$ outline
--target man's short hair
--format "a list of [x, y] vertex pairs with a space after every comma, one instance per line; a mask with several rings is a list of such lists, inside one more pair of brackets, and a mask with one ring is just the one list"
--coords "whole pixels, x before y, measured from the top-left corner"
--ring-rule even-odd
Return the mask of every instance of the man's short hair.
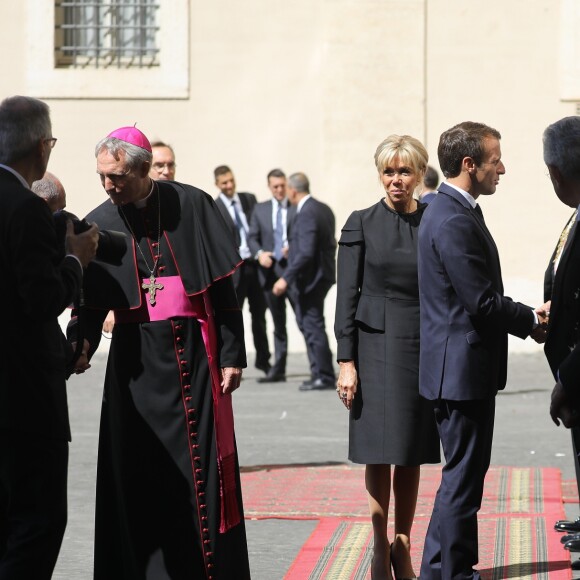
[[105, 137], [96, 144], [95, 151], [96, 158], [102, 150], [108, 151], [115, 159], [119, 160], [119, 151], [124, 151], [127, 165], [130, 170], [135, 170], [140, 168], [144, 162], [151, 164], [152, 158], [152, 153], [140, 147], [114, 137]]
[[28, 156], [42, 139], [49, 139], [52, 135], [49, 106], [37, 99], [18, 95], [4, 99], [0, 104], [0, 163], [8, 165], [18, 161]]
[[580, 181], [580, 116], [571, 116], [563, 118], [548, 126], [543, 133], [543, 138], [544, 160], [546, 165], [555, 166], [560, 172], [564, 178], [574, 181]]
[[151, 147], [152, 149], [158, 147], [164, 147], [170, 149], [170, 150], [175, 157], [175, 155], [174, 151], [172, 147], [172, 146], [162, 141], [158, 140], [151, 143]]
[[482, 123], [470, 122], [462, 122], [447, 130], [441, 135], [438, 147], [438, 153], [439, 163], [444, 176], [447, 178], [457, 177], [461, 172], [462, 162], [465, 157], [471, 157], [478, 167], [482, 162], [484, 154], [484, 142], [486, 138], [502, 139], [500, 133], [496, 130]]
[[220, 165], [214, 169], [214, 177], [217, 181], [218, 176], [224, 175], [228, 173], [232, 173], [231, 169], [226, 165]]
[[59, 190], [54, 182], [46, 178], [41, 179], [33, 182], [31, 186], [31, 190], [39, 196], [49, 202], [58, 198], [59, 194]]
[[439, 183], [439, 176], [437, 171], [432, 166], [428, 165], [426, 169], [423, 181], [426, 188], [431, 190], [435, 190]]
[[268, 182], [269, 182], [271, 178], [286, 178], [286, 176], [283, 171], [277, 168], [272, 170], [267, 174], [267, 178]]
[[298, 193], [310, 193], [309, 185], [309, 181], [307, 177], [304, 173], [298, 172], [289, 176], [288, 181], [288, 185]]

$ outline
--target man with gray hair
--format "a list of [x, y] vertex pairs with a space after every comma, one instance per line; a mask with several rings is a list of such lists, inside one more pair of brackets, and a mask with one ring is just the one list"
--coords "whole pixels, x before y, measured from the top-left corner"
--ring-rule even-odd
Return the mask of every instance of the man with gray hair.
[[[99, 233], [94, 225], [84, 234], [75, 235], [69, 221], [65, 240], [57, 240], [54, 221], [46, 203], [30, 191], [31, 183], [43, 176], [56, 140], [53, 136], [48, 105], [38, 100], [21, 96], [4, 99], [0, 105], [0, 268], [9, 278], [10, 292], [3, 313], [3, 331], [0, 338], [0, 578], [14, 580], [50, 580], [58, 556], [67, 520], [67, 479], [68, 443], [71, 437], [67, 407], [66, 384], [67, 365], [73, 366], [73, 350], [69, 349], [57, 318], [79, 293], [84, 269], [96, 253]], [[75, 369], [80, 373], [88, 367], [85, 356], [77, 361]]]
[[98, 454], [94, 580], [117, 578], [213, 578], [220, 580], [250, 577], [233, 422], [231, 393], [240, 386], [242, 367], [246, 366], [242, 318], [231, 279], [240, 259], [232, 244], [224, 243], [229, 233], [210, 195], [187, 184], [150, 178], [151, 146], [146, 136], [133, 126], [115, 130], [95, 146], [97, 173], [109, 198], [86, 217], [105, 229], [126, 233], [127, 251], [119, 263], [93, 262], [86, 273], [84, 287], [84, 326], [93, 353], [100, 339], [102, 323], [108, 311], [114, 310], [115, 318], [104, 386]]
[[45, 200], [48, 205], [51, 212], [54, 213], [65, 208], [66, 206], [66, 193], [64, 187], [59, 179], [54, 175], [47, 171], [44, 175], [42, 179], [33, 182], [31, 187], [32, 191]]
[[[580, 298], [578, 290], [580, 283], [580, 234], [578, 230], [578, 208], [580, 204], [580, 117], [565, 117], [547, 127], [543, 135], [544, 158], [555, 193], [562, 203], [573, 208], [574, 212], [562, 232], [550, 260], [544, 279], [544, 298], [546, 302], [551, 301], [548, 331], [544, 351], [556, 382], [551, 397], [550, 415], [557, 426], [562, 421], [565, 427], [570, 428], [575, 461], [577, 484], [580, 493], [580, 467], [578, 457], [580, 450], [580, 390], [578, 386], [580, 374]], [[554, 527], [559, 531], [580, 534], [580, 518], [575, 521], [558, 521]], [[580, 536], [567, 538], [566, 547], [575, 551], [580, 550]], [[580, 561], [573, 563], [573, 569], [580, 569]]]
[[287, 180], [287, 195], [289, 200], [296, 208], [296, 214], [288, 243], [288, 264], [283, 274], [274, 284], [272, 290], [275, 296], [281, 296], [288, 291], [294, 303], [297, 323], [305, 339], [311, 370], [311, 378], [303, 382], [298, 390], [305, 391], [335, 388], [335, 374], [324, 320], [324, 300], [329, 290], [336, 281], [336, 260], [335, 217], [329, 206], [313, 198], [310, 193], [309, 181], [305, 173], [294, 173]]

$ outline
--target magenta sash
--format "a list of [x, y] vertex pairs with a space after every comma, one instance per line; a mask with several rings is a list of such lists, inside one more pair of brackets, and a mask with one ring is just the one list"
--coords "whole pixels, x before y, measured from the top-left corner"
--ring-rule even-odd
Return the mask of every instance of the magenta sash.
[[[200, 316], [204, 317], [205, 309], [203, 300], [200, 295], [188, 296], [185, 291], [181, 278], [177, 276], [156, 278], [157, 282], [163, 285], [162, 289], [157, 291], [155, 297], [155, 304], [150, 304], [149, 295], [142, 289], [142, 298], [140, 307], [132, 310], [115, 310], [115, 324], [152, 322], [177, 318], [191, 317], [196, 318]], [[147, 284], [150, 279], [143, 279], [142, 283]]]
[[[211, 378], [214, 409], [214, 427], [217, 448], [221, 512], [220, 533], [224, 533], [242, 521], [237, 499], [236, 468], [236, 461], [234, 439], [234, 424], [231, 394], [223, 394], [221, 384], [221, 373], [218, 365], [217, 338], [212, 307], [208, 290], [190, 297], [186, 294], [181, 278], [176, 276], [157, 278], [158, 283], [163, 284], [163, 288], [157, 291], [155, 305], [150, 304], [148, 295], [143, 292], [141, 306], [133, 310], [115, 310], [115, 324], [123, 324], [152, 322], [177, 318], [195, 317], [199, 322], [207, 356]], [[142, 283], [148, 283], [149, 279], [144, 279]]]

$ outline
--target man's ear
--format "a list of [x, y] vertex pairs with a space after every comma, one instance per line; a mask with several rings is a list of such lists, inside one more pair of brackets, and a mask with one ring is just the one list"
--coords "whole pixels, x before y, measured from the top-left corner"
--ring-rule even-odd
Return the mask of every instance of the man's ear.
[[550, 175], [551, 178], [557, 186], [561, 186], [563, 179], [563, 177], [558, 167], [557, 167], [553, 165], [548, 165], [548, 171]]
[[145, 161], [142, 164], [141, 169], [139, 175], [142, 178], [147, 177], [149, 173], [151, 168], [151, 162]]
[[462, 161], [462, 171], [464, 171], [471, 175], [475, 174], [476, 170], [477, 170], [477, 166], [473, 158], [469, 157], [464, 157]]

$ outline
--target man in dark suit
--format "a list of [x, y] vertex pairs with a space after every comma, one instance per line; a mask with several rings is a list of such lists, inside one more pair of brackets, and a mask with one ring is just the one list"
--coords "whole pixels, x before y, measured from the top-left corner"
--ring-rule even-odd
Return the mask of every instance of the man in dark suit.
[[504, 296], [498, 251], [476, 201], [480, 196], [492, 195], [505, 168], [501, 159], [500, 133], [484, 124], [464, 122], [441, 134], [438, 150], [439, 162], [446, 179], [425, 213], [419, 229], [418, 262], [421, 309], [420, 342], [420, 394], [434, 403], [436, 420], [446, 461], [426, 537], [420, 575], [422, 580], [478, 579], [480, 574], [472, 568], [478, 561], [477, 513], [481, 505], [484, 478], [489, 466], [492, 444], [496, 392], [505, 387], [507, 371], [507, 333], [524, 338], [532, 333], [541, 341], [542, 332], [534, 310]]
[[439, 176], [437, 171], [432, 166], [428, 165], [423, 178], [423, 190], [420, 195], [420, 202], [429, 204], [434, 198], [437, 192], [437, 188], [439, 181]]
[[270, 353], [267, 336], [265, 315], [267, 306], [258, 277], [258, 265], [248, 245], [249, 227], [253, 210], [257, 203], [255, 195], [251, 193], [236, 192], [236, 186], [235, 179], [229, 166], [221, 165], [214, 170], [215, 183], [221, 193], [216, 197], [217, 205], [231, 233], [231, 238], [244, 262], [243, 266], [237, 270], [234, 276], [234, 285], [240, 308], [243, 308], [244, 302], [248, 299], [251, 320], [253, 340], [256, 354], [255, 367], [267, 374], [271, 370], [270, 359]]
[[286, 295], [277, 296], [272, 293], [272, 287], [276, 280], [284, 274], [287, 265], [288, 245], [288, 237], [295, 208], [289, 204], [286, 194], [286, 176], [279, 168], [268, 172], [267, 181], [273, 199], [256, 204], [251, 218], [248, 244], [252, 255], [258, 263], [258, 278], [263, 291], [266, 303], [271, 313], [274, 327], [274, 341], [275, 361], [267, 375], [258, 379], [260, 383], [280, 382], [286, 380], [286, 364], [288, 345], [286, 322]]
[[[75, 236], [69, 223], [65, 240], [57, 240], [54, 222], [47, 203], [30, 190], [31, 183], [42, 178], [56, 140], [52, 135], [49, 110], [46, 104], [35, 99], [17, 96], [6, 99], [0, 104], [0, 266], [8, 286], [3, 317], [4, 327], [0, 339], [0, 580], [50, 580], [57, 558], [67, 521], [67, 468], [70, 433], [65, 384], [67, 363], [73, 364], [57, 319], [80, 290], [83, 269], [95, 254], [98, 237], [96, 225], [83, 234]], [[84, 344], [82, 356], [76, 363], [76, 372], [88, 369], [86, 354], [89, 344]]]
[[[547, 337], [545, 345], [545, 353], [556, 382], [552, 394], [550, 413], [555, 423], [559, 425], [560, 419], [571, 431], [577, 480], [580, 491], [580, 467], [578, 457], [580, 450], [580, 392], [578, 385], [580, 374], [580, 236], [578, 229], [578, 208], [580, 204], [580, 117], [573, 116], [561, 119], [548, 127], [544, 133], [544, 158], [556, 194], [562, 202], [576, 210], [563, 230], [546, 271], [544, 289], [544, 299], [551, 302]], [[559, 531], [580, 532], [580, 518], [575, 521], [559, 521], [555, 526]], [[580, 537], [569, 538], [565, 546], [574, 551], [580, 550]], [[580, 569], [580, 561], [573, 562], [573, 568]]]
[[288, 199], [296, 208], [296, 216], [293, 222], [289, 242], [288, 264], [284, 273], [275, 283], [272, 290], [276, 296], [281, 296], [288, 290], [294, 303], [297, 323], [305, 339], [311, 370], [311, 379], [306, 381], [299, 387], [301, 391], [335, 388], [335, 376], [331, 353], [325, 328], [324, 309], [324, 300], [329, 290], [336, 281], [336, 261], [335, 218], [331, 209], [325, 204], [315, 199], [310, 195], [308, 178], [302, 173], [295, 173], [288, 178], [287, 191]]

